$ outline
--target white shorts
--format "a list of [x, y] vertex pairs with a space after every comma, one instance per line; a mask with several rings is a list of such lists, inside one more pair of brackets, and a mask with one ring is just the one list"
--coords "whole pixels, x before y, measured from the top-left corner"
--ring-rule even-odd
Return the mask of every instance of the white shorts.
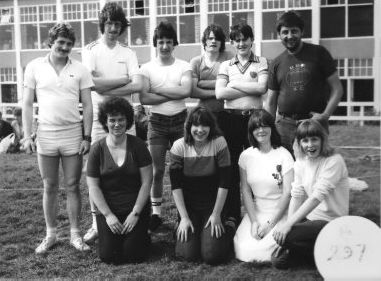
[[46, 156], [71, 156], [79, 153], [80, 146], [83, 139], [82, 136], [82, 126], [80, 123], [73, 128], [60, 130], [50, 131], [46, 131], [38, 129], [37, 134], [37, 153]]
[[[91, 132], [92, 141], [91, 145], [92, 144], [100, 139], [101, 139], [107, 136], [108, 133], [104, 130], [102, 125], [101, 124], [98, 120], [93, 120], [92, 133]], [[135, 122], [134, 124], [134, 121], [132, 126], [126, 133], [136, 136]]]

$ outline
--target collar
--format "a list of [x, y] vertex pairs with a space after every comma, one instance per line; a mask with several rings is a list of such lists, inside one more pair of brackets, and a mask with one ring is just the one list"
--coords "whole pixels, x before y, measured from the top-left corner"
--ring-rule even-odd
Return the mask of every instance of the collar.
[[[260, 61], [258, 56], [257, 56], [253, 54], [255, 53], [251, 52], [248, 62], [252, 63], [252, 62], [257, 63], [261, 62]], [[239, 59], [238, 61], [238, 56], [236, 55], [230, 60], [230, 64], [228, 65], [232, 66], [232, 65], [240, 63]]]

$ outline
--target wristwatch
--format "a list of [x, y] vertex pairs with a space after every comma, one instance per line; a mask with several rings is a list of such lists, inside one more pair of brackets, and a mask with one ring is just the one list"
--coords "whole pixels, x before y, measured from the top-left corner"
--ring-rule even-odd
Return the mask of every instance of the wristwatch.
[[83, 138], [84, 141], [88, 141], [90, 144], [92, 140], [91, 136], [87, 135], [84, 135]]

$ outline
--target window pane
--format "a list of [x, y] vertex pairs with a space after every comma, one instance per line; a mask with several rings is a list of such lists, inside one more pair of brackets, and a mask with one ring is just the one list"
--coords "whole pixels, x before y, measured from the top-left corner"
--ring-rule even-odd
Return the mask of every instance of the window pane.
[[226, 40], [229, 41], [229, 35], [230, 31], [229, 26], [229, 15], [224, 13], [222, 14], [209, 14], [208, 17], [208, 25], [212, 24], [213, 23], [217, 24], [221, 26], [226, 36]]
[[350, 6], [348, 12], [349, 16], [348, 23], [348, 36], [352, 37], [357, 36], [373, 36], [373, 6]]
[[197, 13], [200, 11], [199, 4], [200, 0], [180, 0], [179, 6], [180, 10], [180, 13]]
[[279, 17], [283, 14], [283, 10], [282, 12], [267, 12], [263, 13], [263, 31], [262, 29], [263, 35], [263, 40], [270, 40], [277, 39], [276, 22]]
[[372, 79], [359, 79], [353, 81], [353, 101], [373, 101], [374, 99], [374, 80]]
[[[246, 13], [233, 13], [232, 16], [232, 25], [235, 25], [242, 22], [243, 23], [245, 23], [251, 26], [252, 28], [254, 25], [254, 12], [250, 12]], [[254, 32], [254, 29], [253, 30]]]
[[131, 45], [148, 45], [149, 43], [149, 19], [147, 18], [132, 18], [130, 19], [131, 23], [131, 28], [130, 26], [131, 34]]
[[4, 8], [0, 9], [0, 23], [13, 23], [14, 19], [13, 18], [12, 12], [13, 14], [13, 9], [9, 8]]
[[348, 0], [348, 4], [357, 4], [368, 3], [372, 3], [375, 1], [373, 0]]
[[196, 16], [180, 16], [180, 43], [196, 43], [200, 42], [200, 19], [198, 15]]
[[0, 40], [0, 50], [10, 50], [14, 49], [14, 26], [12, 25], [0, 25], [0, 35], [1, 33]]
[[5, 103], [17, 103], [17, 85], [15, 84], [2, 84], [1, 86], [2, 102]]
[[69, 22], [70, 24], [73, 28], [75, 32], [75, 37], [76, 39], [74, 47], [81, 47], [81, 23], [79, 22]]
[[37, 28], [37, 24], [21, 24], [21, 29], [22, 49], [38, 49], [38, 41]]
[[130, 16], [147, 15], [149, 15], [149, 4], [148, 0], [130, 0]]
[[[311, 10], [298, 10], [298, 12], [303, 20], [305, 24], [303, 36], [305, 38], [311, 38], [312, 34], [312, 27], [311, 29], [312, 23], [312, 19]], [[274, 26], [275, 28], [275, 25]]]
[[40, 41], [41, 47], [42, 49], [46, 49], [49, 48], [48, 43], [48, 33], [50, 28], [54, 26], [54, 23], [43, 23], [45, 24], [40, 24], [40, 35], [41, 43]]
[[98, 39], [98, 21], [85, 21], [84, 24], [84, 33], [85, 39], [84, 37], [85, 45], [86, 45]]
[[324, 38], [341, 37], [345, 37], [345, 7], [334, 7], [330, 8], [322, 8], [321, 11], [321, 37]]

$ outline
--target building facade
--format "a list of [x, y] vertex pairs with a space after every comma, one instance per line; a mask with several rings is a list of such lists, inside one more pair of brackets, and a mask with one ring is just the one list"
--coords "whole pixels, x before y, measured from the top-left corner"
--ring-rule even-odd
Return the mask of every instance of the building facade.
[[[339, 74], [345, 93], [333, 119], [340, 120], [379, 120], [377, 116], [366, 116], [377, 114], [381, 111], [381, 20], [376, 14], [381, 14], [381, 1], [367, 0], [150, 0], [120, 0], [116, 2], [122, 6], [131, 25], [121, 39], [131, 47], [137, 54], [140, 64], [145, 63], [155, 56], [155, 50], [152, 46], [153, 29], [161, 21], [170, 21], [177, 30], [180, 45], [175, 50], [175, 55], [188, 61], [202, 52], [201, 39], [202, 32], [207, 25], [214, 22], [222, 26], [227, 35], [230, 26], [240, 22], [245, 22], [252, 26], [255, 33], [255, 45], [253, 49], [256, 54], [272, 59], [284, 50], [277, 36], [275, 23], [280, 14], [288, 10], [297, 10], [306, 22], [304, 37], [305, 41], [323, 45], [330, 51], [337, 63]], [[57, 21], [65, 21], [70, 23], [76, 31], [77, 40], [73, 52], [74, 58], [81, 59], [81, 48], [98, 38], [98, 29], [97, 18], [100, 9], [108, 0], [0, 0], [0, 103], [3, 107], [8, 104], [19, 103], [22, 98], [23, 69], [31, 60], [48, 52], [46, 41], [49, 28]], [[227, 49], [232, 48], [228, 42]]]

